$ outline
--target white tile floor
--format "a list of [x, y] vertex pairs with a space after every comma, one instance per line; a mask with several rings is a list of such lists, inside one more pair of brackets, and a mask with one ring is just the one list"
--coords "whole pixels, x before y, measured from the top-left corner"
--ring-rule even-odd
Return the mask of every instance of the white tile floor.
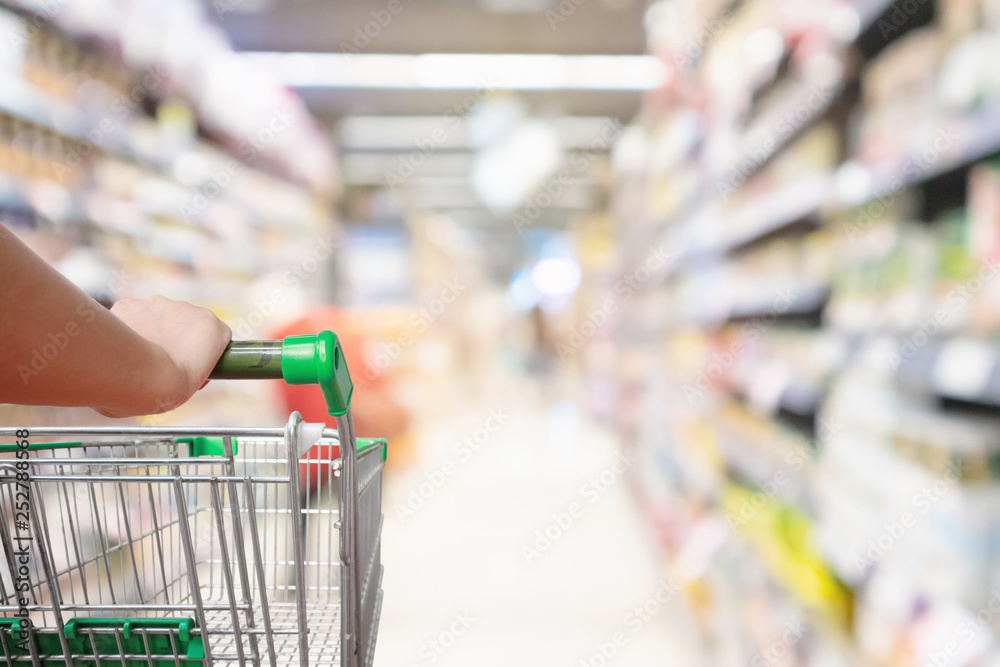
[[[696, 634], [678, 599], [661, 605], [654, 600], [664, 576], [646, 526], [626, 482], [612, 471], [617, 449], [608, 433], [582, 423], [574, 408], [564, 403], [553, 410], [531, 409], [511, 412], [508, 421], [470, 457], [455, 452], [453, 444], [486, 424], [487, 409], [465, 411], [463, 417], [423, 437], [421, 461], [409, 470], [391, 472], [384, 487], [385, 527], [383, 549], [385, 598], [375, 662], [378, 667], [530, 665], [645, 667], [652, 665], [701, 666]], [[571, 525], [537, 558], [528, 563], [522, 547], [531, 547], [541, 528], [557, 533], [552, 513], [566, 513], [573, 502], [579, 505]], [[397, 512], [413, 491], [429, 496], [413, 514], [402, 520]], [[427, 474], [436, 472], [446, 481], [431, 494]], [[653, 612], [645, 621], [629, 612], [643, 603]], [[621, 646], [608, 661], [601, 656], [601, 647], [610, 654], [616, 634]], [[580, 487], [604, 473], [601, 490]]]

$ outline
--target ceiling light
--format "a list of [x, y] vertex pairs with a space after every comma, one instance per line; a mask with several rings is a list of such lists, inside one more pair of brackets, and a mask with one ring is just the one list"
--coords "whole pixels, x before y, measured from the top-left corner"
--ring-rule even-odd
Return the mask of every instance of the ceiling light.
[[555, 296], [567, 296], [573, 293], [578, 287], [581, 281], [581, 271], [579, 266], [572, 258], [547, 258], [539, 261], [532, 270], [532, 282], [541, 294]]
[[482, 150], [478, 153], [471, 172], [471, 184], [477, 196], [488, 208], [497, 213], [504, 214], [512, 211], [555, 170], [561, 157], [558, 136], [547, 123], [536, 119], [520, 123], [505, 141]]
[[617, 55], [592, 55], [572, 56], [541, 54], [430, 54], [416, 55], [250, 52], [245, 55], [257, 66], [271, 69], [285, 84], [297, 87], [318, 87], [404, 89], [472, 89], [495, 88], [513, 90], [646, 90], [658, 88], [666, 78], [666, 67], [658, 58], [651, 56]]

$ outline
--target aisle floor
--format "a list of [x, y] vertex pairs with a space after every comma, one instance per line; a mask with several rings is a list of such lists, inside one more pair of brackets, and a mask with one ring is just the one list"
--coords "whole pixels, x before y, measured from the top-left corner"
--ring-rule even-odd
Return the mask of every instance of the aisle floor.
[[[377, 667], [540, 665], [646, 667], [653, 665], [701, 666], [696, 634], [675, 586], [659, 565], [649, 530], [620, 471], [626, 466], [608, 432], [585, 423], [571, 404], [563, 403], [547, 409], [534, 408], [508, 412], [491, 406], [463, 411], [463, 416], [430, 431], [420, 438], [418, 462], [404, 470], [390, 471], [384, 487], [384, 604], [375, 661]], [[490, 435], [490, 413], [504, 422]], [[554, 538], [547, 547], [537, 531], [547, 531]], [[477, 438], [483, 443], [478, 451], [473, 451]]]

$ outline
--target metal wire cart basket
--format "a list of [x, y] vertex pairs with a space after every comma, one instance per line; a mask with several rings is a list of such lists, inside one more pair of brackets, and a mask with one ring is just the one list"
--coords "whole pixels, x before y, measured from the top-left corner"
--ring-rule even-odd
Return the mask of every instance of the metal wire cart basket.
[[349, 401], [353, 388], [337, 337], [328, 331], [317, 335], [231, 344], [214, 371], [212, 378], [282, 378], [292, 384], [319, 383], [338, 429], [305, 423], [295, 412], [283, 428], [0, 428], [0, 498], [3, 562], [0, 566], [0, 646], [6, 663], [51, 667], [192, 667], [204, 665], [336, 665], [366, 667], [372, 663], [381, 603], [381, 479], [387, 447], [385, 440], [355, 438]]

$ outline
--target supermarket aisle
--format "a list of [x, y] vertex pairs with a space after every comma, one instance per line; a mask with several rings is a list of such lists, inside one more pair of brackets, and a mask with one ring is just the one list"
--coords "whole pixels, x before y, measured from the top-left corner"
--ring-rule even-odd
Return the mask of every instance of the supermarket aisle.
[[[383, 554], [386, 592], [376, 663], [380, 667], [410, 667], [416, 665], [616, 665], [622, 667], [667, 664], [699, 665], [693, 631], [678, 602], [668, 598], [677, 591], [659, 568], [642, 519], [620, 474], [626, 467], [608, 434], [580, 422], [576, 410], [567, 403], [546, 411], [536, 408], [510, 410], [491, 405], [457, 412], [464, 416], [425, 435], [422, 460], [410, 469], [390, 475], [384, 489], [385, 528]], [[538, 531], [549, 532], [550, 542], [539, 541]]]

